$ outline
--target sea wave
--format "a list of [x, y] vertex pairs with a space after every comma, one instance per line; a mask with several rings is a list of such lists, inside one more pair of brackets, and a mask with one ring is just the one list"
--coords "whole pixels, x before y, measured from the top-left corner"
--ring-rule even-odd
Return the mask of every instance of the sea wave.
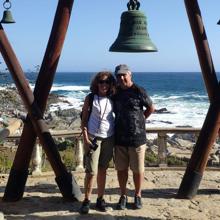
[[78, 86], [74, 85], [76, 86], [72, 85], [74, 86], [59, 85], [54, 85], [51, 90], [52, 92], [55, 91], [61, 91], [59, 92], [66, 91], [72, 91], [70, 92], [75, 91], [87, 91], [89, 90], [89, 86]]
[[153, 99], [156, 100], [162, 100], [166, 101], [173, 100], [197, 100], [204, 101], [208, 100], [208, 99], [207, 95], [194, 94], [188, 93], [190, 94], [184, 94], [186, 95], [181, 94], [169, 95], [168, 94], [164, 95], [157, 94], [152, 96]]
[[[187, 80], [186, 83], [178, 84], [171, 79], [169, 75], [164, 75], [156, 76], [152, 73], [152, 79], [156, 78], [157, 86], [155, 88], [155, 81], [150, 81], [150, 76], [149, 74], [145, 80], [145, 75], [138, 76], [143, 87], [150, 88], [149, 93], [152, 99], [156, 109], [166, 108], [167, 112], [160, 114], [152, 114], [147, 120], [147, 127], [165, 127], [184, 126], [201, 127], [206, 116], [209, 105], [209, 101], [203, 86], [203, 84], [197, 85], [199, 81], [196, 75], [192, 75], [194, 80]], [[55, 80], [50, 92], [61, 96], [61, 102], [55, 104], [50, 106], [51, 111], [73, 108], [77, 109], [81, 109], [86, 95], [89, 93], [90, 75], [75, 74], [60, 74], [59, 80]], [[0, 90], [5, 89], [7, 86], [0, 83]], [[32, 90], [34, 89], [34, 83], [29, 83]], [[163, 79], [167, 79], [167, 84], [165, 88]], [[173, 76], [183, 80], [178, 74]], [[189, 85], [187, 88], [183, 87], [183, 85]], [[190, 78], [190, 75], [186, 76]], [[11, 84], [14, 88], [14, 84]]]
[[[87, 91], [89, 90], [89, 86], [85, 86], [73, 85], [65, 85], [57, 84], [53, 84], [52, 89], [51, 87], [51, 92], [66, 92], [71, 91], [69, 92], [75, 91], [79, 91], [77, 92], [83, 91]], [[35, 86], [35, 84], [30, 84], [31, 89], [33, 90]]]

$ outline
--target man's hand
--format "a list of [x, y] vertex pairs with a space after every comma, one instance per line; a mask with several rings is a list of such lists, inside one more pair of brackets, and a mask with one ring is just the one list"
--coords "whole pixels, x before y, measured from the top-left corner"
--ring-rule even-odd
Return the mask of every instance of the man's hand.
[[144, 111], [144, 115], [146, 119], [155, 111], [155, 109], [153, 105], [149, 107]]

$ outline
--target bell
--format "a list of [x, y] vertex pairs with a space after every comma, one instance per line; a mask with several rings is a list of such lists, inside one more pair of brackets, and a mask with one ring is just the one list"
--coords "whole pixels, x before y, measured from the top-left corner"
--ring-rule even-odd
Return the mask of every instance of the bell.
[[15, 23], [14, 19], [13, 18], [10, 10], [5, 10], [3, 13], [3, 17], [1, 21], [1, 23], [8, 23], [6, 24], [11, 23]]
[[138, 10], [129, 10], [122, 13], [121, 18], [120, 28], [118, 36], [114, 43], [110, 47], [109, 51], [116, 52], [156, 52], [157, 50], [156, 46], [153, 44], [151, 40], [147, 31], [147, 24], [146, 17], [143, 12], [142, 12]]

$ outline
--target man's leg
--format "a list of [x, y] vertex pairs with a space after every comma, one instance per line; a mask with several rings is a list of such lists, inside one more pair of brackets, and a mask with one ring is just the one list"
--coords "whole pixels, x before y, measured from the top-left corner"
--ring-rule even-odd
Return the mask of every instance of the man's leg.
[[144, 169], [145, 169], [144, 165], [145, 155], [146, 145], [142, 145], [136, 148], [129, 148], [130, 159], [130, 163], [131, 169], [133, 172], [133, 178], [135, 189], [135, 196], [140, 196], [141, 198], [141, 193], [142, 185], [144, 178]]
[[117, 205], [117, 209], [122, 210], [123, 210], [126, 208], [127, 204], [127, 195], [126, 197], [127, 192], [126, 185], [127, 185], [128, 175], [129, 159], [128, 155], [128, 151], [127, 147], [120, 146], [116, 146], [115, 149], [115, 165], [117, 172], [118, 179], [120, 190], [121, 195], [119, 201]]
[[116, 208], [119, 210], [123, 210], [126, 209], [127, 203], [127, 191], [126, 186], [128, 178], [128, 169], [124, 169], [126, 170], [119, 170], [117, 171], [118, 179], [120, 190], [121, 195], [118, 203]]
[[136, 148], [129, 148], [130, 160], [130, 165], [131, 169], [133, 172], [133, 178], [135, 189], [134, 203], [134, 207], [137, 209], [141, 209], [142, 207], [141, 195], [142, 185], [144, 178], [144, 165], [145, 155], [146, 145], [142, 145]]
[[141, 209], [143, 205], [142, 204], [141, 193], [143, 180], [144, 178], [144, 172], [141, 172], [137, 173], [133, 172], [133, 179], [135, 187], [134, 205], [134, 208], [137, 209]]
[[137, 173], [133, 172], [133, 178], [135, 189], [135, 196], [137, 196], [141, 197], [141, 193], [142, 185], [144, 178], [144, 173]]
[[127, 185], [128, 175], [128, 169], [124, 170], [118, 170], [117, 172], [119, 185], [121, 193], [121, 196], [123, 196], [127, 194], [126, 183]]

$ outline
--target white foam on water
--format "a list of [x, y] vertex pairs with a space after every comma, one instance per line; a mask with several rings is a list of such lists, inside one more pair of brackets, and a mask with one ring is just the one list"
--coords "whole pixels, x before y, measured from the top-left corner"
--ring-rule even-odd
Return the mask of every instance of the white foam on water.
[[[209, 102], [202, 101], [198, 100], [181, 99], [180, 97], [173, 99], [173, 95], [172, 97], [167, 97], [166, 101], [164, 101], [164, 98], [158, 96], [155, 100], [153, 99], [156, 109], [166, 108], [169, 113], [153, 114], [147, 119], [151, 123], [146, 125], [149, 127], [155, 127], [153, 126], [162, 127], [184, 126], [201, 127], [204, 121], [209, 106]], [[205, 96], [204, 95], [203, 99], [207, 97]]]
[[85, 91], [89, 90], [89, 86], [83, 86], [69, 85], [70, 86], [64, 85], [57, 84], [53, 85], [53, 86], [51, 90], [51, 92], [58, 91], [68, 91], [66, 92], [71, 91], [69, 92], [76, 91]]
[[72, 108], [80, 110], [82, 108], [83, 102], [81, 99], [73, 98], [69, 97], [71, 98], [59, 98], [64, 101], [63, 102], [59, 102], [55, 104], [51, 104], [49, 108], [49, 111], [55, 111], [59, 110], [70, 109]]
[[[151, 96], [156, 109], [166, 108], [169, 113], [153, 114], [147, 119], [146, 127], [169, 127], [182, 126], [201, 127], [205, 119], [208, 110], [209, 104], [208, 96], [194, 92], [183, 93], [177, 92], [179, 93], [170, 94], [166, 93], [162, 94], [155, 94]], [[51, 92], [61, 95], [61, 102], [51, 105], [48, 110], [53, 111], [73, 108], [77, 109], [81, 109], [86, 95], [89, 93], [89, 85], [85, 86], [75, 85], [66, 85], [58, 84], [54, 83], [52, 87]], [[4, 86], [0, 86], [1, 91], [7, 88]], [[31, 89], [34, 90], [34, 84], [30, 84]]]

